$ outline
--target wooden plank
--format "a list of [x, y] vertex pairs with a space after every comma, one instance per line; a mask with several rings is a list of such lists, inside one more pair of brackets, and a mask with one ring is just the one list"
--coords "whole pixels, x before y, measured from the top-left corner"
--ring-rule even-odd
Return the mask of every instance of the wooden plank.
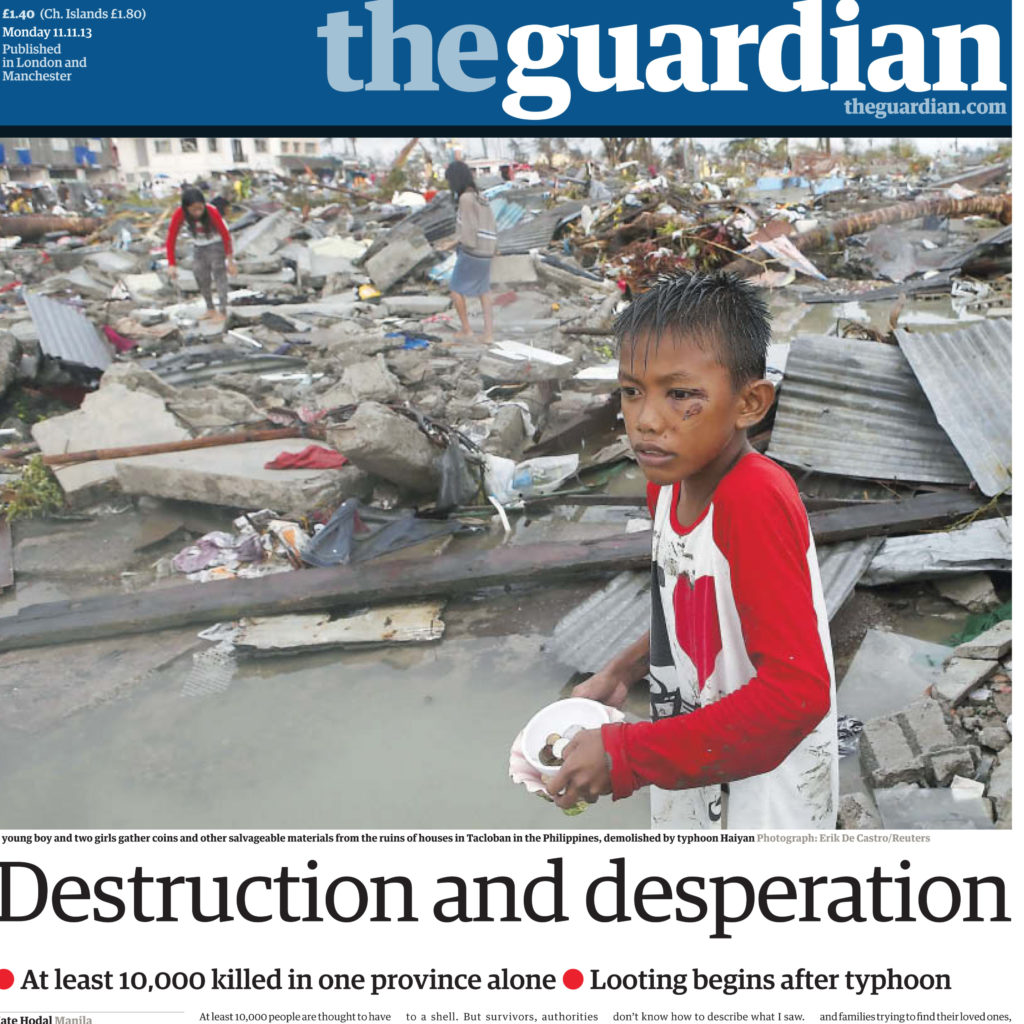
[[817, 545], [870, 536], [884, 536], [914, 533], [944, 525], [975, 512], [987, 502], [986, 498], [962, 492], [935, 492], [904, 500], [889, 502], [877, 502], [810, 513], [809, 517], [813, 536]]
[[26, 607], [15, 616], [0, 618], [0, 651], [40, 646], [237, 619], [243, 616], [279, 615], [423, 599], [476, 591], [490, 586], [572, 579], [649, 566], [650, 534], [615, 535], [591, 542], [553, 543], [500, 547], [481, 553], [447, 555], [434, 559], [370, 563], [326, 569], [310, 569], [251, 580], [227, 580], [130, 595], [102, 596]]

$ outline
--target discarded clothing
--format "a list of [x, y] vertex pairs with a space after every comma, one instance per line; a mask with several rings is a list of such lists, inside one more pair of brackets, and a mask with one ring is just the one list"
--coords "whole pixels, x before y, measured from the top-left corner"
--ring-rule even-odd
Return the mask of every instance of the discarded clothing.
[[347, 464], [348, 460], [344, 455], [336, 451], [316, 445], [310, 445], [299, 452], [283, 452], [271, 461], [265, 464], [265, 469], [323, 469], [340, 468]]

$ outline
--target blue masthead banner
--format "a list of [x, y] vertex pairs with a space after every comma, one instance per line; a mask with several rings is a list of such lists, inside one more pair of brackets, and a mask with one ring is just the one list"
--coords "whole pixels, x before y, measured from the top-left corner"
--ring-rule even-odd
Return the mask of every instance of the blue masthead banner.
[[766, 0], [715, 4], [683, 2], [633, 5], [605, 3], [426, 4], [409, 0], [324, 0], [271, 6], [179, 0], [133, 0], [135, 8], [87, 5], [29, 8], [9, 3], [0, 11], [3, 120], [12, 126], [279, 125], [387, 130], [389, 126], [488, 126], [526, 134], [564, 127], [640, 126], [657, 128], [777, 125], [822, 126], [863, 134], [868, 128], [997, 131], [1010, 125], [1011, 65], [1010, 2], [854, 0]]

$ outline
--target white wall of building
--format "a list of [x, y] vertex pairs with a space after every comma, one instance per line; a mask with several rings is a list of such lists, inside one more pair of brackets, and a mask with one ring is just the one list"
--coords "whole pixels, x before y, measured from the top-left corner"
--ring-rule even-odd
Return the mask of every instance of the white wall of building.
[[117, 149], [121, 179], [130, 186], [163, 174], [175, 183], [208, 177], [215, 172], [240, 171], [281, 171], [280, 158], [296, 156], [316, 157], [322, 153], [321, 139], [297, 137], [285, 138], [209, 138], [203, 137], [189, 138], [155, 136], [144, 138], [116, 138], [112, 140]]

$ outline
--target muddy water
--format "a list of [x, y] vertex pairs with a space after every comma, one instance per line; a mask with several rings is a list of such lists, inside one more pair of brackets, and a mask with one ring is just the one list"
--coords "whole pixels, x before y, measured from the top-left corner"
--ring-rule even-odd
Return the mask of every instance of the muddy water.
[[[508, 749], [517, 731], [538, 708], [558, 697], [572, 670], [552, 662], [541, 650], [545, 636], [529, 624], [531, 605], [552, 625], [558, 612], [537, 595], [503, 596], [446, 616], [452, 623], [449, 636], [440, 644], [351, 653], [322, 653], [243, 663], [226, 692], [185, 698], [181, 692], [192, 663], [189, 655], [157, 673], [124, 698], [78, 714], [34, 737], [6, 730], [0, 743], [0, 777], [4, 778], [0, 817], [5, 827], [40, 828], [450, 828], [635, 828], [649, 825], [647, 796], [593, 807], [572, 818], [507, 779]], [[495, 619], [513, 630], [526, 629], [519, 635], [493, 635]]]

